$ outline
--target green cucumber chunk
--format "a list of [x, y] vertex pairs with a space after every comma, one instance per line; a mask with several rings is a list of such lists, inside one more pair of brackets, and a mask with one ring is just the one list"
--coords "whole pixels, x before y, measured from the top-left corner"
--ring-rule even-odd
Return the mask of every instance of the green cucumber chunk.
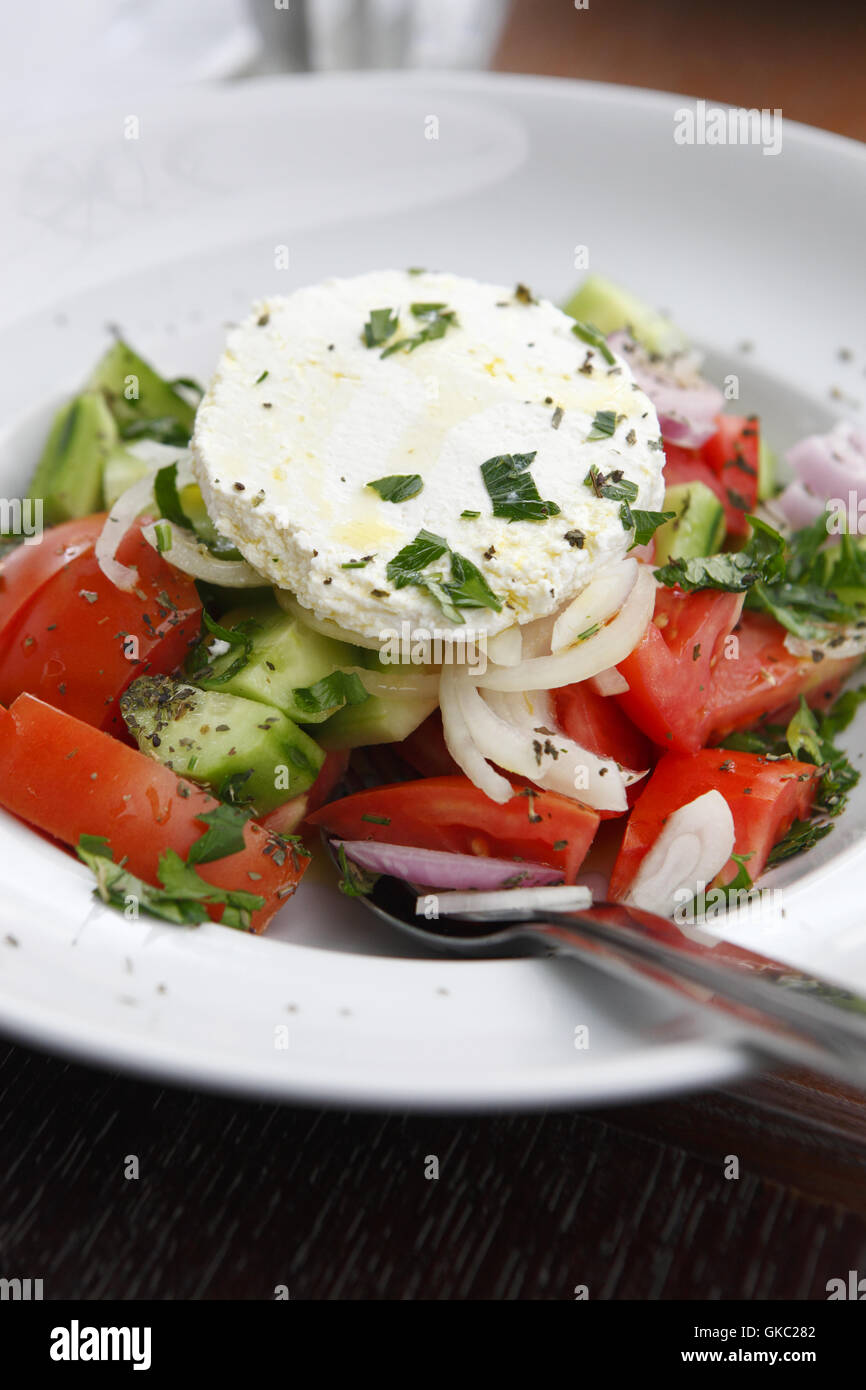
[[400, 695], [371, 696], [361, 704], [345, 706], [316, 728], [316, 739], [327, 751], [342, 751], [369, 745], [403, 741], [433, 712], [438, 702], [436, 696]]
[[318, 724], [328, 719], [345, 701], [345, 694], [354, 692], [354, 698], [360, 700], [364, 695], [355, 682], [334, 682], [333, 703], [317, 709], [322, 702], [306, 693], [337, 671], [359, 665], [359, 651], [351, 645], [318, 633], [271, 601], [234, 608], [221, 619], [221, 626], [231, 630], [246, 622], [251, 643], [249, 654], [243, 666], [226, 680], [225, 674], [243, 649], [236, 646], [210, 662], [205, 670], [189, 671], [195, 682], [205, 690], [218, 690], [273, 705], [297, 723]]
[[776, 490], [777, 468], [778, 461], [777, 456], [761, 436], [759, 440], [758, 465], [758, 480], [757, 493], [759, 500], [764, 500], [774, 495]]
[[153, 465], [119, 444], [111, 453], [105, 463], [103, 475], [103, 498], [105, 507], [110, 509], [123, 493], [153, 470]]
[[27, 496], [33, 499], [42, 498], [44, 524], [50, 526], [99, 511], [103, 502], [102, 480], [105, 463], [118, 444], [117, 427], [102, 395], [95, 391], [86, 391], [62, 407], [55, 417], [41, 457], [29, 485]]
[[676, 516], [655, 531], [655, 563], [662, 566], [674, 558], [691, 558], [711, 555], [719, 549], [725, 536], [725, 516], [724, 507], [715, 494], [703, 482], [695, 481], [670, 487], [665, 491], [664, 510], [676, 512]]
[[650, 352], [665, 355], [684, 350], [688, 345], [685, 335], [670, 320], [623, 287], [599, 275], [589, 275], [563, 307], [565, 313], [578, 320], [593, 325], [606, 336], [618, 330], [629, 329], [637, 342]]
[[159, 424], [158, 435], [168, 444], [185, 445], [193, 428], [196, 408], [152, 367], [119, 338], [100, 359], [88, 383], [89, 389], [102, 392], [123, 437], [135, 437], [137, 433], [147, 437], [157, 437], [147, 425]]
[[306, 790], [315, 780], [325, 756], [314, 740], [277, 709], [230, 694], [206, 691], [167, 676], [157, 675], [135, 679], [120, 700], [124, 720], [142, 752], [169, 767], [180, 776], [204, 784], [223, 800], [251, 805], [256, 814], [265, 814]]

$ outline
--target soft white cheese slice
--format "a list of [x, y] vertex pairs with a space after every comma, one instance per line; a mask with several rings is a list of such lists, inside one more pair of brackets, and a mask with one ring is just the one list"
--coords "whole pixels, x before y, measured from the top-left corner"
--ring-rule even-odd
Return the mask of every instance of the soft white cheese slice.
[[[572, 333], [572, 320], [549, 302], [526, 303], [506, 288], [448, 274], [387, 270], [315, 285], [257, 303], [248, 319], [232, 331], [198, 415], [193, 440], [194, 469], [215, 524], [271, 583], [289, 590], [318, 617], [373, 639], [407, 621], [413, 629], [452, 627], [425, 587], [396, 587], [387, 574], [387, 563], [423, 529], [433, 532], [480, 569], [503, 607], [462, 610], [471, 629], [489, 634], [551, 614], [579, 591], [599, 570], [625, 554], [633, 538], [621, 523], [619, 502], [596, 496], [584, 480], [592, 464], [606, 474], [616, 469], [639, 487], [634, 507], [658, 509], [663, 501], [663, 455], [656, 412], [621, 358], [611, 365]], [[530, 470], [541, 498], [557, 503], [560, 513], [541, 522], [495, 518], [480, 466], [495, 455], [535, 453]], [[373, 309], [393, 309], [400, 321], [392, 341], [417, 335], [425, 327], [410, 306], [430, 302], [444, 304], [457, 318], [442, 337], [382, 358], [382, 346], [367, 348], [362, 331]], [[400, 504], [384, 500], [367, 484], [390, 474], [420, 474], [424, 488]], [[618, 419], [613, 437], [588, 439], [599, 411], [613, 411]], [[449, 579], [448, 556], [430, 568]]]

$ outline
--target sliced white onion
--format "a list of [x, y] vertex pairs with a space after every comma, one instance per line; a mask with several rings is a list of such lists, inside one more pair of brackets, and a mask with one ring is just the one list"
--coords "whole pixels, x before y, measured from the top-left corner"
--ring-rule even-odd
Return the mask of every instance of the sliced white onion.
[[[245, 561], [221, 560], [214, 556], [203, 543], [197, 540], [191, 532], [168, 521], [162, 520], [159, 524], [161, 528], [168, 528], [170, 536], [170, 545], [166, 547], [166, 557], [173, 567], [194, 578], [207, 581], [228, 588], [261, 588], [267, 584], [267, 580]], [[154, 549], [159, 550], [155, 524], [142, 528], [142, 536]]]
[[590, 679], [589, 684], [595, 692], [601, 696], [606, 697], [627, 693], [630, 688], [628, 682], [616, 667], [611, 667]]
[[551, 643], [553, 630], [560, 610], [551, 615], [534, 620], [521, 628], [522, 648], [522, 658], [524, 662], [551, 653]]
[[507, 666], [517, 665], [523, 657], [523, 642], [520, 628], [515, 625], [504, 630], [487, 639], [487, 658], [498, 665]]
[[625, 558], [621, 563], [610, 567], [591, 581], [559, 615], [553, 626], [550, 650], [555, 653], [572, 646], [581, 634], [598, 625], [606, 622], [622, 607], [635, 585], [638, 575], [638, 562], [633, 558]]
[[454, 667], [444, 667], [440, 684], [440, 705], [445, 743], [453, 759], [475, 785], [498, 804], [503, 804], [512, 797], [511, 784], [492, 768], [477, 746], [470, 731], [462, 703], [467, 691], [477, 693], [465, 673]]
[[719, 791], [711, 790], [678, 809], [669, 816], [661, 832], [642, 861], [624, 899], [628, 905], [664, 916], [672, 916], [677, 907], [685, 906], [702, 888], [710, 884], [731, 857], [735, 839], [733, 816], [725, 799]]
[[[580, 911], [592, 906], [592, 895], [588, 888], [580, 885], [556, 885], [544, 887], [521, 888], [476, 892], [456, 891], [435, 894], [435, 905], [440, 915], [460, 915], [467, 912], [494, 913], [505, 911]], [[428, 907], [428, 895], [417, 899], [415, 913], [426, 917]]]
[[192, 455], [188, 448], [172, 446], [155, 440], [143, 439], [125, 444], [126, 451], [146, 463], [156, 471], [177, 462], [179, 468], [178, 483], [182, 485], [194, 480], [191, 465]]
[[[156, 510], [153, 488], [154, 480], [160, 469], [174, 462], [178, 463], [177, 486], [184, 486], [193, 479], [189, 451], [175, 449], [150, 441], [141, 441], [134, 446], [137, 455], [153, 464], [152, 470], [124, 491], [116, 500], [109, 512], [94, 551], [98, 564], [108, 579], [121, 590], [131, 592], [139, 582], [138, 570], [132, 566], [126, 566], [118, 562], [115, 557], [125, 535], [141, 513]], [[178, 562], [179, 549], [173, 545], [172, 563], [178, 568], [183, 568]], [[156, 549], [152, 535], [145, 536]], [[173, 527], [173, 541], [179, 532]], [[259, 578], [256, 582], [260, 585], [264, 582]]]
[[784, 646], [795, 656], [814, 660], [813, 652], [821, 652], [826, 659], [837, 660], [846, 660], [863, 655], [866, 650], [866, 630], [849, 625], [836, 628], [832, 639], [824, 642], [810, 641], [800, 638], [789, 632], [785, 635]]
[[619, 613], [596, 634], [559, 653], [525, 661], [515, 668], [491, 668], [476, 678], [477, 684], [484, 688], [504, 691], [549, 690], [588, 679], [624, 660], [641, 639], [653, 614], [656, 586], [651, 567], [639, 564], [637, 579], [629, 596]]
[[313, 630], [342, 642], [378, 651], [384, 643], [379, 639], [350, 631], [329, 620], [319, 618], [308, 608], [300, 604], [296, 597], [287, 590], [274, 588], [273, 593], [278, 604]]
[[133, 566], [126, 566], [117, 561], [115, 557], [124, 537], [139, 515], [155, 508], [153, 485], [155, 474], [159, 470], [155, 469], [150, 474], [133, 484], [120, 495], [109, 512], [102, 530], [95, 544], [94, 553], [100, 568], [109, 580], [118, 588], [126, 592], [131, 592], [139, 582], [138, 570]]
[[[550, 789], [598, 810], [622, 812], [627, 809], [626, 787], [641, 779], [647, 773], [621, 769], [613, 759], [601, 757], [576, 743], [557, 728], [551, 700], [547, 692], [536, 691], [526, 694], [488, 692], [481, 703], [488, 706], [497, 723], [477, 708], [468, 717], [470, 730], [480, 750], [507, 769], [522, 774], [543, 788]], [[521, 766], [513, 765], [509, 758], [519, 753]]]

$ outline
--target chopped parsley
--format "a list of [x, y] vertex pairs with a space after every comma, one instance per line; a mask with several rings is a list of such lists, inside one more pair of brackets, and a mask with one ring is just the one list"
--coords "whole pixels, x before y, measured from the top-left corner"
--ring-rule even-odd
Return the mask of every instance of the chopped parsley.
[[[597, 497], [620, 502], [619, 516], [624, 529], [638, 529], [633, 517], [630, 504], [638, 497], [638, 485], [623, 476], [623, 470], [617, 469], [605, 475], [596, 465], [592, 465], [584, 479], [584, 485], [592, 489]], [[645, 530], [648, 523], [641, 522], [641, 532]], [[645, 517], [662, 514], [643, 513]]]
[[177, 464], [174, 463], [158, 470], [154, 479], [153, 489], [155, 502], [162, 517], [174, 524], [188, 529], [190, 524], [181, 503], [177, 486]]
[[310, 686], [293, 689], [293, 698], [299, 709], [310, 715], [317, 715], [349, 705], [359, 705], [369, 698], [369, 694], [357, 673], [337, 670]]
[[599, 351], [605, 361], [610, 365], [615, 365], [615, 356], [609, 347], [603, 334], [593, 325], [579, 321], [575, 321], [572, 326], [571, 331], [583, 342]]
[[417, 474], [409, 475], [387, 475], [383, 477], [369, 482], [366, 486], [377, 491], [382, 499], [396, 504], [404, 501], [419, 494], [423, 487], [423, 479]]
[[[412, 585], [425, 589], [454, 623], [464, 623], [460, 609], [486, 607], [500, 612], [503, 603], [492, 590], [479, 569], [466, 557], [451, 551], [444, 538], [423, 530], [389, 562], [386, 568], [387, 577], [397, 589]], [[447, 580], [442, 573], [430, 573], [426, 568], [447, 555], [450, 559], [450, 576]]]
[[386, 567], [386, 576], [398, 589], [417, 583], [418, 572], [444, 555], [448, 550], [448, 543], [441, 537], [422, 528], [410, 543], [398, 552]]
[[[189, 666], [194, 678], [205, 674], [210, 684], [224, 684], [245, 667], [250, 659], [253, 643], [252, 634], [259, 626], [255, 619], [249, 617], [231, 628], [223, 627], [203, 609], [202, 614], [203, 629], [198, 642], [190, 654]], [[238, 647], [242, 649], [222, 672], [214, 674], [212, 666], [212, 658], [205, 635], [205, 631], [218, 640], [227, 643], [230, 649]]]
[[158, 887], [147, 883], [127, 870], [124, 859], [115, 864], [109, 842], [102, 836], [82, 835], [76, 847], [77, 855], [91, 870], [97, 880], [96, 892], [103, 902], [124, 909], [132, 901], [148, 915], [179, 924], [198, 924], [209, 919], [208, 907], [222, 905], [223, 911], [220, 920], [223, 925], [249, 931], [252, 912], [264, 906], [264, 897], [243, 891], [222, 889], [202, 879], [193, 864], [185, 863], [174, 850], [168, 849], [161, 854], [157, 870]]
[[600, 410], [595, 414], [590, 432], [587, 437], [587, 441], [594, 441], [612, 437], [615, 432], [619, 418], [613, 410]]
[[411, 352], [423, 344], [443, 337], [449, 328], [458, 326], [456, 311], [448, 309], [444, 303], [418, 303], [411, 304], [410, 309], [413, 316], [423, 323], [423, 327], [413, 336], [396, 341], [385, 348], [381, 354], [382, 359], [398, 351]]
[[832, 831], [834, 819], [844, 810], [850, 793], [859, 781], [860, 775], [844, 751], [836, 746], [834, 739], [850, 723], [859, 707], [866, 699], [866, 685], [844, 693], [827, 713], [815, 714], [801, 695], [799, 707], [787, 726], [767, 724], [758, 729], [732, 733], [721, 742], [724, 748], [755, 753], [774, 761], [793, 757], [816, 766], [821, 771], [812, 815], [807, 821], [797, 820], [770, 853], [766, 864], [773, 866], [812, 846]]
[[672, 511], [662, 512], [638, 509], [631, 509], [630, 513], [635, 533], [631, 548], [647, 544], [657, 528], [666, 522], [675, 518], [676, 513]]
[[196, 818], [209, 827], [191, 847], [187, 856], [187, 864], [200, 864], [223, 858], [241, 851], [245, 848], [244, 829], [251, 813], [248, 809], [235, 806], [219, 805], [212, 811], [201, 814]]
[[513, 521], [541, 522], [559, 514], [561, 509], [555, 502], [542, 500], [535, 483], [528, 470], [536, 455], [537, 450], [527, 454], [511, 454], [491, 457], [481, 465], [482, 477], [493, 506], [493, 515]]
[[741, 551], [687, 559], [675, 558], [655, 572], [656, 580], [668, 587], [678, 587], [686, 592], [702, 589], [715, 589], [730, 592], [744, 592], [761, 583], [772, 583], [785, 572], [785, 542], [781, 535], [757, 517], [748, 516], [753, 533]]
[[371, 310], [369, 320], [364, 324], [363, 331], [364, 342], [368, 349], [384, 344], [396, 332], [398, 325], [398, 320], [392, 309], [388, 308]]
[[353, 862], [347, 859], [344, 846], [340, 844], [337, 849], [337, 855], [342, 875], [338, 883], [339, 890], [345, 895], [351, 897], [360, 897], [367, 896], [375, 885], [379, 875], [369, 873]]

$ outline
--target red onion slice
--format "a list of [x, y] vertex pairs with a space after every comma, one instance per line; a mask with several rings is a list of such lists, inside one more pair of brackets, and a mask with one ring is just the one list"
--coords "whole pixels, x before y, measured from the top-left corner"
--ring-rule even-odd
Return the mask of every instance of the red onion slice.
[[523, 888], [563, 883], [563, 873], [557, 869], [528, 862], [453, 853], [367, 840], [357, 841], [333, 840], [332, 844], [337, 848], [342, 847], [348, 858], [370, 872], [387, 874], [415, 884], [443, 889], [464, 890], [492, 890], [506, 888], [512, 883]]
[[610, 346], [629, 363], [636, 382], [651, 400], [656, 409], [663, 438], [670, 443], [689, 448], [698, 448], [717, 432], [716, 416], [724, 409], [724, 397], [719, 390], [700, 376], [698, 358], [694, 353], [676, 354], [663, 358], [652, 357], [624, 331], [618, 331], [607, 338]]
[[828, 434], [806, 436], [786, 452], [785, 459], [796, 478], [773, 501], [773, 505], [795, 530], [806, 525], [818, 517], [829, 501], [836, 500], [847, 508], [851, 500], [849, 494], [854, 492], [857, 503], [866, 496], [866, 431], [852, 423], [840, 422]]

